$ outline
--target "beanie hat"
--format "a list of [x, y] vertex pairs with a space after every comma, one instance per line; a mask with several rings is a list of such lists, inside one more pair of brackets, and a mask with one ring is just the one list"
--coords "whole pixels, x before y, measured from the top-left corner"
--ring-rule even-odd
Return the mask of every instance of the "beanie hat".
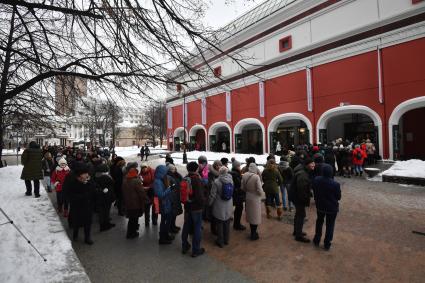
[[65, 164], [66, 166], [67, 162], [64, 158], [61, 158], [58, 162], [59, 165], [64, 164]]
[[192, 161], [188, 163], [186, 167], [188, 172], [196, 172], [198, 168], [199, 167], [197, 163], [193, 161]]
[[223, 175], [228, 173], [228, 168], [224, 166], [220, 167], [219, 171], [219, 175]]
[[239, 161], [235, 160], [232, 162], [232, 167], [234, 168], [242, 166], [241, 165], [241, 163]]
[[108, 172], [109, 170], [107, 165], [105, 164], [101, 164], [96, 167], [96, 172]]
[[133, 168], [137, 169], [138, 165], [138, 163], [136, 162], [128, 162], [126, 166], [126, 170], [127, 172], [132, 168]]
[[77, 163], [74, 170], [74, 174], [77, 176], [79, 176], [85, 173], [89, 173], [89, 166], [88, 168], [87, 164], [80, 162], [78, 162], [78, 165]]
[[176, 167], [172, 164], [170, 163], [167, 165], [168, 171], [175, 171], [176, 169]]
[[313, 158], [315, 163], [323, 163], [324, 161], [323, 155], [319, 153], [315, 153], [317, 154], [314, 154]]
[[143, 168], [148, 167], [148, 164], [144, 162], [145, 163], [141, 163], [140, 168]]
[[198, 163], [208, 162], [207, 157], [204, 155], [200, 155], [198, 158]]
[[305, 158], [304, 163], [303, 162], [304, 166], [308, 166], [307, 165], [314, 162], [313, 159], [310, 158], [310, 157], [306, 157], [308, 158]]

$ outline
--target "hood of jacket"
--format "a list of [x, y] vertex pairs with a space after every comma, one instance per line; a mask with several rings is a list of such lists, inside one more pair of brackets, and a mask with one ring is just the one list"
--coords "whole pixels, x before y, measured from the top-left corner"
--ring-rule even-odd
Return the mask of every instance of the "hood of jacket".
[[333, 176], [333, 168], [328, 164], [324, 163], [323, 165], [322, 163], [322, 176], [326, 178], [332, 178]]
[[160, 165], [156, 168], [155, 173], [155, 179], [164, 179], [164, 178], [167, 174], [168, 170], [166, 166], [164, 165]]
[[221, 183], [226, 184], [224, 183], [229, 183], [233, 184], [233, 179], [231, 175], [227, 173], [228, 174], [223, 174], [218, 177], [218, 179]]

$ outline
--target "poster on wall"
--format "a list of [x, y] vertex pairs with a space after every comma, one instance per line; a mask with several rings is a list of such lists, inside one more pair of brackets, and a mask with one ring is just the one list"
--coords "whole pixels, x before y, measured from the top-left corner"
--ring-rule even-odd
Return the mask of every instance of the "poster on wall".
[[226, 93], [226, 119], [227, 121], [231, 121], [231, 92], [229, 91], [227, 92]]

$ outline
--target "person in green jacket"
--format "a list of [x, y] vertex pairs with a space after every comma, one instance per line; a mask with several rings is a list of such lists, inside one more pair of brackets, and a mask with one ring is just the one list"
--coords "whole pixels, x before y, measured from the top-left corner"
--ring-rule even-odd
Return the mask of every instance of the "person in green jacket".
[[43, 156], [42, 151], [39, 145], [35, 141], [31, 141], [28, 148], [23, 151], [21, 158], [21, 164], [24, 166], [21, 175], [21, 179], [25, 181], [26, 191], [25, 195], [30, 196], [32, 195], [32, 185], [31, 181], [35, 182], [34, 183], [34, 195], [36, 198], [40, 197], [39, 190], [40, 186], [40, 182], [43, 178], [42, 165], [42, 160]]
[[279, 190], [281, 184], [283, 184], [283, 179], [277, 168], [276, 163], [274, 159], [269, 159], [264, 170], [262, 174], [262, 179], [264, 183], [263, 185], [263, 189], [266, 195], [266, 208], [267, 218], [271, 218], [271, 212], [273, 206], [277, 208], [277, 218], [280, 220], [283, 214], [283, 209], [282, 205], [280, 201]]

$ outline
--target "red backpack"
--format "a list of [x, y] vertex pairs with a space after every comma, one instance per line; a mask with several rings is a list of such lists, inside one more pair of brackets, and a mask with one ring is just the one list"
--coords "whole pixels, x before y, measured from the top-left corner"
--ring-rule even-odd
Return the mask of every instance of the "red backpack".
[[193, 194], [193, 192], [191, 182], [191, 178], [187, 176], [183, 178], [183, 179], [180, 183], [180, 199], [182, 204], [185, 204], [191, 202], [191, 200], [190, 199]]

